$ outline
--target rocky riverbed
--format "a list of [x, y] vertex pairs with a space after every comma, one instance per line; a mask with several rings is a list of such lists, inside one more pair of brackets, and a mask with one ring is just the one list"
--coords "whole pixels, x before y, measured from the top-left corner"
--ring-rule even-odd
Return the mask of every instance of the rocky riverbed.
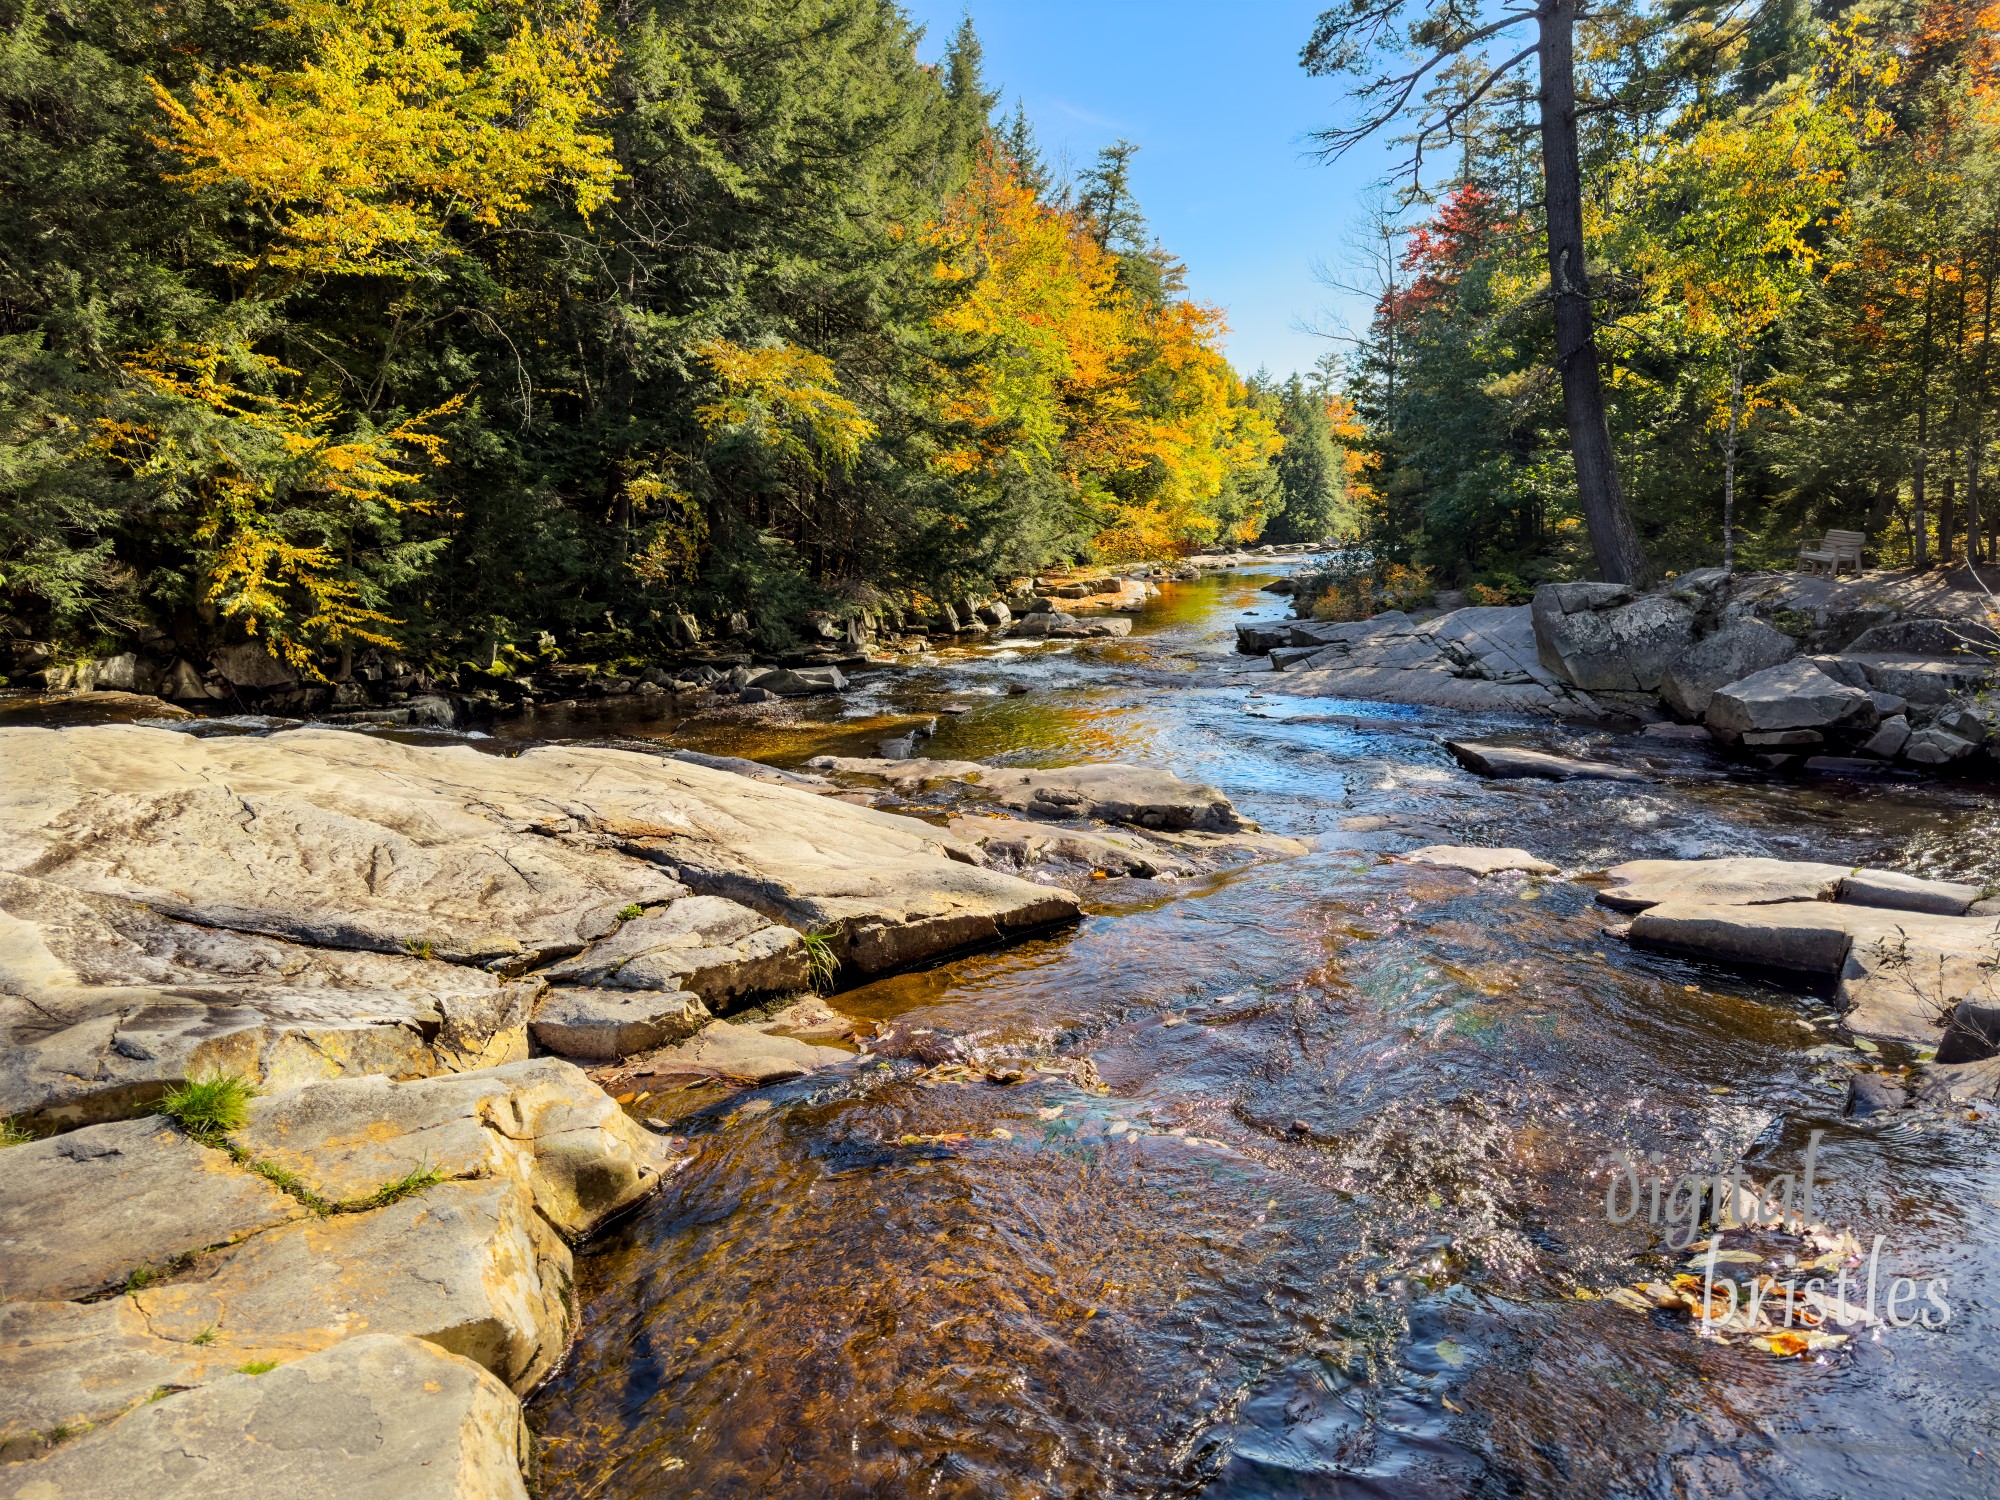
[[[1242, 673], [1231, 617], [1279, 627], [1254, 571], [1165, 586], [1124, 637], [974, 637], [833, 695], [539, 716], [496, 739], [290, 728], [270, 719], [0, 730], [0, 1112], [26, 1141], [0, 1149], [0, 1495], [243, 1495], [289, 1481], [319, 1493], [456, 1496], [901, 1493], [1294, 1492], [1354, 1483], [1437, 1493], [1552, 1492], [1591, 1472], [1609, 1493], [1675, 1493], [1687, 1474], [1748, 1494], [1984, 1493], [1994, 1384], [1983, 1310], [2000, 1281], [1989, 1238], [1992, 976], [2000, 812], [1975, 785], [1787, 777], [1716, 743], [1540, 713], [1289, 691], [1321, 669]], [[1611, 1149], [1790, 1170], [1815, 1129], [1830, 1223], [1889, 1235], [1901, 1265], [1948, 1278], [1961, 1316], [1940, 1336], [1895, 1329], [1790, 1365], [1601, 1299], [1660, 1253], [1651, 1229], [1605, 1221], [1601, 1159]], [[149, 1113], [177, 1084], [224, 1074], [255, 1090], [232, 1119]]]

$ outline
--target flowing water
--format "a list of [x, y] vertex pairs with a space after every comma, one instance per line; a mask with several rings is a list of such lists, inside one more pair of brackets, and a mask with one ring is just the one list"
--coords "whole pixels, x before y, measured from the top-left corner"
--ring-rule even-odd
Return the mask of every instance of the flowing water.
[[[1460, 875], [1382, 862], [1382, 852], [1438, 841], [1521, 845], [1577, 873], [1632, 857], [1763, 853], [1994, 879], [2000, 871], [2000, 805], [1976, 788], [1770, 783], [1625, 737], [1376, 704], [1290, 699], [1230, 653], [1236, 619], [1284, 612], [1256, 573], [1171, 586], [1128, 641], [951, 650], [926, 667], [866, 676], [848, 698], [761, 718], [528, 720], [516, 736], [620, 734], [792, 764], [827, 750], [854, 753], [948, 707], [920, 754], [1031, 764], [1126, 758], [1218, 785], [1270, 831], [1310, 838], [1314, 852], [1177, 884], [1100, 881], [1080, 928], [843, 992], [832, 1003], [883, 1030], [864, 1065], [744, 1094], [688, 1089], [633, 1106], [686, 1140], [690, 1160], [645, 1207], [579, 1256], [580, 1335], [572, 1357], [531, 1406], [549, 1500], [681, 1496], [1988, 1495], [2000, 1493], [1996, 1127], [1966, 1111], [1888, 1126], [1842, 1118], [1849, 1059], [1824, 1000], [1626, 947], [1583, 882]], [[1947, 1279], [1950, 1320], [1786, 1361], [1577, 1294], [1660, 1273], [1659, 1230], [1606, 1219], [1607, 1152], [1661, 1152], [1677, 1171], [1743, 1158], [1755, 1178], [1793, 1169], [1818, 1128], [1821, 1219], [1885, 1241], [1883, 1273]], [[1649, 784], [1482, 782], [1457, 769], [1437, 737], [1475, 731], [1651, 765]], [[918, 1081], [927, 1064], [996, 1054], [1093, 1063], [1106, 1091], [1053, 1071], [1014, 1082]]]

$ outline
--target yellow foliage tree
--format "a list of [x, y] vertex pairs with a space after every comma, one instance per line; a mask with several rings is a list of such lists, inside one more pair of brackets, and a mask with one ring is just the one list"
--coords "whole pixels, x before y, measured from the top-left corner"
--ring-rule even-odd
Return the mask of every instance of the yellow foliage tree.
[[159, 142], [186, 162], [181, 183], [238, 192], [266, 216], [267, 243], [237, 265], [309, 274], [412, 274], [455, 248], [446, 235], [453, 218], [488, 228], [526, 209], [535, 196], [561, 183], [585, 215], [609, 200], [618, 170], [609, 138], [588, 130], [614, 55], [591, 0], [570, 0], [553, 16], [515, 0], [296, 0], [271, 26], [296, 37], [307, 55], [295, 69], [250, 67], [198, 82], [186, 104], [154, 84], [169, 130]]
[[696, 352], [714, 375], [722, 391], [720, 399], [697, 406], [697, 417], [711, 436], [733, 429], [752, 435], [760, 444], [802, 465], [810, 473], [822, 477], [831, 468], [851, 465], [876, 429], [851, 400], [840, 394], [832, 361], [786, 342], [749, 347], [718, 339], [702, 344]]
[[[428, 425], [462, 405], [458, 397], [379, 432], [336, 436], [340, 412], [328, 401], [286, 401], [239, 385], [232, 364], [262, 378], [294, 374], [269, 358], [215, 345], [148, 350], [125, 366], [141, 387], [166, 407], [162, 416], [105, 418], [96, 435], [100, 450], [197, 505], [196, 540], [211, 550], [205, 600], [311, 678], [320, 678], [315, 647], [356, 642], [392, 645], [383, 628], [396, 622], [368, 605], [334, 545], [336, 534], [373, 507], [391, 513], [428, 511], [428, 502], [414, 489], [426, 469], [446, 463], [441, 440]], [[272, 518], [277, 509], [310, 513], [317, 523], [301, 529]], [[299, 529], [315, 533], [317, 540], [295, 540]]]
[[[1265, 465], [1283, 442], [1270, 420], [1253, 405], [1218, 349], [1224, 326], [1220, 312], [1180, 298], [1153, 305], [1134, 297], [1119, 280], [1119, 262], [1076, 215], [1039, 203], [1003, 152], [989, 145], [965, 189], [930, 235], [939, 255], [936, 276], [959, 291], [937, 322], [979, 351], [967, 366], [940, 374], [944, 414], [976, 436], [942, 455], [938, 467], [955, 475], [1040, 455], [1103, 515], [1093, 549], [1106, 562], [1176, 555], [1217, 539], [1223, 524], [1213, 509], [1233, 471]], [[1255, 511], [1237, 525], [1237, 540], [1253, 538], [1263, 519]]]
[[[519, 0], [294, 0], [268, 25], [296, 42], [300, 58], [291, 68], [248, 66], [202, 77], [182, 100], [154, 83], [166, 128], [157, 141], [185, 164], [174, 180], [189, 189], [230, 194], [254, 211], [253, 229], [223, 263], [250, 272], [249, 298], [274, 303], [303, 277], [368, 275], [411, 278], [462, 252], [461, 231], [499, 225], [546, 192], [564, 190], [583, 214], [609, 201], [617, 171], [610, 138], [590, 131], [614, 55], [591, 0], [571, 0], [550, 10]], [[242, 340], [148, 349], [126, 363], [135, 384], [133, 410], [103, 423], [101, 450], [198, 507], [197, 540], [209, 548], [205, 598], [307, 674], [317, 677], [316, 650], [390, 641], [391, 618], [369, 605], [354, 555], [357, 534], [374, 521], [430, 509], [416, 487], [425, 471], [445, 461], [434, 423], [462, 405], [459, 397], [381, 429], [356, 421], [326, 396], [279, 394], [298, 374]]]

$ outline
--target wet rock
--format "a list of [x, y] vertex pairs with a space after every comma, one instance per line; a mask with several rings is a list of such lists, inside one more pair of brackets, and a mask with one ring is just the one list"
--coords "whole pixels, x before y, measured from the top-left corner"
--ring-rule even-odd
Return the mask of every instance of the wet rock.
[[1458, 869], [1481, 877], [1506, 872], [1524, 872], [1534, 874], [1556, 874], [1560, 867], [1518, 848], [1491, 848], [1467, 846], [1433, 845], [1409, 851], [1395, 857], [1402, 861]]
[[1840, 974], [1854, 939], [1849, 918], [1827, 902], [1789, 902], [1750, 906], [1717, 906], [1670, 900], [1644, 909], [1633, 921], [1629, 937], [1636, 943], [1743, 965], [1831, 976]]
[[983, 768], [978, 784], [1000, 804], [1041, 817], [1084, 817], [1154, 829], [1226, 832], [1251, 827], [1219, 790], [1156, 769], [1118, 764], [1029, 769]]
[[[1994, 917], [1945, 915], [1834, 899], [1851, 873], [1879, 878], [1879, 872], [1851, 872], [1835, 866], [1752, 859], [1708, 861], [1636, 861], [1608, 872], [1612, 882], [1598, 897], [1605, 904], [1639, 912], [1629, 931], [1633, 942], [1705, 958], [1836, 980], [1848, 1027], [1859, 1034], [1921, 1045], [1937, 1043], [1944, 1019], [1960, 1000], [1985, 994], [2000, 928]], [[1905, 889], [1858, 879], [1852, 893], [1909, 899]]]
[[631, 1080], [643, 1087], [646, 1080], [685, 1077], [712, 1077], [759, 1085], [780, 1081], [851, 1061], [852, 1053], [725, 1021], [716, 1021], [692, 1038], [635, 1060]]
[[1689, 719], [1701, 719], [1715, 690], [1787, 661], [1800, 653], [1797, 641], [1757, 619], [1741, 619], [1689, 646], [1675, 658], [1660, 681], [1660, 696], [1675, 710]]
[[1630, 769], [1583, 761], [1525, 748], [1470, 741], [1446, 741], [1446, 748], [1463, 766], [1479, 775], [1496, 779], [1519, 779], [1645, 781], [1644, 775]]
[[1668, 901], [1705, 905], [1751, 905], [1795, 901], [1832, 901], [1852, 870], [1849, 866], [1800, 862], [1760, 857], [1738, 857], [1706, 860], [1635, 860], [1618, 865], [1604, 872], [1608, 883], [1598, 892], [1597, 902], [1619, 911], [1638, 911]]
[[1849, 1080], [1848, 1096], [1843, 1113], [1850, 1117], [1863, 1117], [1904, 1108], [1908, 1101], [1908, 1093], [1900, 1083], [1874, 1071], [1856, 1072]]
[[1920, 1096], [1924, 1103], [1945, 1106], [1990, 1103], [2000, 1099], [2000, 1057], [1956, 1064], [1933, 1063], [1926, 1066]]
[[13, 1500], [268, 1500], [274, 1496], [339, 1496], [343, 1500], [527, 1500], [521, 1469], [528, 1441], [518, 1401], [506, 1386], [478, 1365], [415, 1338], [366, 1333], [262, 1375], [236, 1374], [139, 1406], [114, 1424], [66, 1443], [40, 1462], [4, 1471], [0, 1485]]
[[1694, 612], [1689, 606], [1667, 595], [1646, 595], [1634, 599], [1624, 586], [1596, 584], [1542, 585], [1532, 607], [1532, 624], [1541, 664], [1568, 684], [1586, 692], [1607, 691], [1650, 692], [1658, 688], [1670, 665], [1680, 658], [1693, 642]]
[[836, 666], [819, 668], [779, 668], [768, 670], [754, 676], [744, 685], [746, 691], [760, 690], [766, 693], [787, 697], [811, 696], [845, 691], [848, 681]]
[[695, 1034], [712, 1016], [699, 996], [675, 990], [618, 990], [564, 987], [550, 989], [535, 1006], [530, 1030], [537, 1046], [563, 1057], [591, 1061], [613, 1061], [670, 1044]]
[[664, 911], [623, 921], [615, 933], [542, 973], [553, 984], [636, 990], [691, 991], [713, 1010], [722, 1011], [755, 995], [806, 988], [809, 978], [804, 940], [799, 933], [733, 901], [713, 896], [690, 896], [676, 901]]
[[1982, 894], [1980, 888], [1967, 884], [1928, 879], [1902, 873], [1859, 868], [1841, 879], [1835, 900], [1880, 908], [1957, 916], [1965, 915]]
[[121, 1285], [142, 1266], [159, 1271], [181, 1255], [223, 1245], [303, 1216], [304, 1208], [262, 1178], [238, 1167], [225, 1152], [196, 1144], [166, 1119], [151, 1118], [103, 1124], [0, 1151], [0, 1294], [8, 1300], [62, 1300], [92, 1295]]
[[1704, 725], [1664, 721], [1646, 725], [1639, 731], [1645, 738], [1674, 742], [1703, 745], [1711, 745], [1715, 738]]
[[1809, 660], [1797, 660], [1760, 671], [1718, 689], [1712, 694], [1706, 713], [1707, 726], [1720, 738], [1734, 742], [1749, 733], [1795, 730], [1867, 730], [1875, 724], [1875, 707], [1868, 691], [1837, 682]]
[[1981, 1061], [2000, 1055], [2000, 992], [1960, 1000], [1953, 1008], [1937, 1049], [1936, 1062], [1948, 1065]]
[[772, 1012], [752, 1024], [752, 1029], [809, 1043], [852, 1043], [856, 1038], [860, 1028], [855, 1020], [835, 1010], [824, 1000], [816, 996], [807, 996]]
[[1074, 615], [1057, 611], [1025, 615], [1010, 627], [1010, 635], [1025, 638], [1055, 637], [1070, 638], [1104, 638], [1123, 637], [1131, 634], [1132, 620], [1124, 617], [1111, 617], [1083, 621]]

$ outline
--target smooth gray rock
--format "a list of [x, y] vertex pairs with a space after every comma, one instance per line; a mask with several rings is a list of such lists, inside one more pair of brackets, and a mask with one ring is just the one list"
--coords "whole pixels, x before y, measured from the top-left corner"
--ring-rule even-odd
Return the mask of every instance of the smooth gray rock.
[[721, 1011], [752, 996], [803, 989], [810, 982], [806, 950], [801, 934], [733, 901], [713, 896], [692, 896], [676, 900], [664, 911], [623, 921], [616, 932], [542, 973], [552, 984], [603, 988], [694, 992], [714, 1011]]
[[1732, 857], [1701, 860], [1647, 859], [1626, 862], [1608, 869], [1597, 899], [1600, 904], [1622, 911], [1637, 911], [1668, 901], [1699, 905], [1729, 905], [1746, 906], [1795, 901], [1831, 901], [1852, 870], [1847, 866], [1756, 857]]
[[1626, 768], [1584, 761], [1525, 748], [1472, 741], [1446, 741], [1446, 749], [1464, 766], [1476, 774], [1494, 779], [1521, 779], [1643, 781], [1647, 779], [1643, 774]]
[[1869, 691], [1835, 681], [1810, 661], [1796, 660], [1760, 671], [1714, 691], [1706, 712], [1706, 724], [1718, 737], [1734, 741], [1747, 733], [1806, 729], [1818, 731], [1872, 729], [1876, 712]]
[[1835, 898], [1843, 902], [1880, 908], [1956, 916], [1964, 916], [1981, 896], [1981, 888], [1968, 884], [1928, 879], [1903, 873], [1859, 868], [1842, 878]]
[[1799, 652], [1797, 641], [1757, 619], [1738, 620], [1696, 642], [1677, 656], [1660, 681], [1660, 696], [1675, 710], [1689, 719], [1701, 719], [1715, 690], [1790, 659]]
[[689, 1038], [712, 1018], [700, 996], [679, 990], [621, 990], [559, 987], [550, 989], [536, 1007], [530, 1028], [537, 1046], [563, 1057], [595, 1062], [614, 1061]]
[[745, 684], [745, 688], [788, 697], [811, 696], [845, 691], [848, 681], [836, 666], [820, 668], [775, 668], [754, 676]]
[[527, 1500], [521, 1471], [528, 1441], [518, 1399], [480, 1366], [415, 1338], [365, 1333], [261, 1375], [234, 1374], [138, 1407], [113, 1424], [62, 1445], [41, 1461], [0, 1470], [0, 1494], [11, 1500], [272, 1500], [283, 1497], [353, 1500]]
[[1975, 656], [1931, 657], [1908, 655], [1848, 654], [1839, 659], [1858, 665], [1873, 690], [1903, 697], [1909, 704], [1924, 707], [1940, 706], [1962, 696], [1982, 691], [1992, 682], [1995, 669], [1993, 661]]
[[[372, 1212], [305, 1220], [261, 1234], [202, 1262], [183, 1278], [123, 1298], [152, 1338], [184, 1348], [191, 1363], [235, 1354], [235, 1361], [294, 1359], [360, 1331], [410, 1334], [476, 1361], [521, 1392], [539, 1382], [562, 1356], [574, 1323], [570, 1248], [539, 1212], [530, 1189], [516, 1180], [498, 1177], [442, 1183]], [[212, 1328], [213, 1343], [195, 1346], [191, 1340]]]
[[978, 778], [980, 787], [1003, 805], [1036, 816], [1056, 818], [1084, 817], [1154, 829], [1230, 832], [1251, 826], [1216, 787], [1184, 781], [1168, 772], [1131, 765], [1105, 764], [1033, 769], [987, 768]]
[[1557, 874], [1560, 867], [1519, 848], [1493, 848], [1469, 846], [1431, 845], [1393, 856], [1400, 861], [1456, 869], [1481, 877], [1504, 872], [1523, 872], [1533, 874]]
[[1685, 603], [1666, 595], [1645, 595], [1624, 604], [1631, 592], [1619, 585], [1545, 585], [1537, 592], [1531, 615], [1540, 663], [1567, 684], [1584, 691], [1650, 692], [1657, 689], [1670, 665], [1693, 643], [1694, 613]]
[[264, 1179], [238, 1167], [224, 1151], [198, 1145], [165, 1119], [150, 1118], [97, 1125], [0, 1151], [0, 1300], [75, 1299], [118, 1287], [142, 1267], [159, 1274], [178, 1256], [230, 1243], [301, 1217], [306, 1209]]

